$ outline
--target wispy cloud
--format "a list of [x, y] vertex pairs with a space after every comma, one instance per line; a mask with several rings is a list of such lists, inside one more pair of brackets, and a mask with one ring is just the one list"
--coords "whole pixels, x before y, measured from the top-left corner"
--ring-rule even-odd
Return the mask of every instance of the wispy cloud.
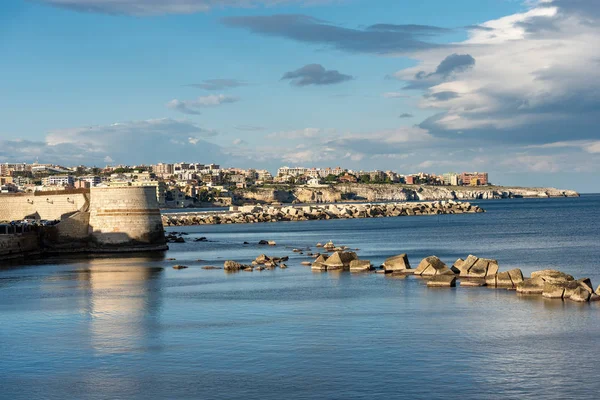
[[420, 25], [392, 25], [380, 24], [361, 29], [342, 27], [310, 16], [297, 14], [277, 14], [279, 15], [229, 17], [222, 19], [223, 23], [228, 26], [245, 29], [257, 34], [287, 38], [295, 41], [320, 45], [325, 45], [339, 50], [357, 53], [392, 54], [404, 54], [415, 51], [440, 47], [441, 45], [427, 41], [423, 39], [431, 39], [431, 36], [445, 33], [445, 29], [434, 27], [424, 27]]
[[174, 99], [167, 103], [167, 107], [174, 110], [187, 114], [196, 115], [200, 114], [199, 109], [210, 107], [214, 107], [239, 101], [238, 97], [221, 94], [215, 95], [201, 96], [194, 100], [182, 100]]
[[292, 85], [297, 86], [322, 85], [328, 85], [340, 83], [354, 79], [351, 75], [343, 74], [336, 70], [326, 70], [321, 64], [308, 64], [296, 70], [285, 73], [281, 79], [284, 80], [289, 80]]
[[[81, 12], [87, 12], [120, 15], [150, 16], [170, 14], [190, 14], [202, 12], [206, 12], [214, 8], [243, 8], [265, 6], [272, 6], [288, 4], [301, 4], [306, 2], [306, 0], [33, 0], [43, 3], [58, 7], [65, 8]], [[310, 0], [310, 4], [323, 4], [331, 2], [331, 0]]]
[[204, 82], [185, 85], [186, 86], [199, 88], [212, 91], [223, 90], [242, 86], [246, 86], [247, 84], [246, 82], [234, 79], [210, 79], [202, 81]]

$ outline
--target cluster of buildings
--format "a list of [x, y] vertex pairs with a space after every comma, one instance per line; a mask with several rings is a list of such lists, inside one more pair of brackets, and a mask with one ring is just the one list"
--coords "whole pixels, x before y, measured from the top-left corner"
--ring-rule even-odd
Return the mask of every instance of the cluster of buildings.
[[382, 171], [378, 170], [372, 171], [355, 171], [338, 167], [334, 168], [322, 168], [286, 167], [278, 168], [277, 175], [274, 179], [275, 182], [284, 183], [306, 184], [339, 183], [392, 183], [433, 185], [470, 186], [489, 185], [488, 173], [471, 172], [455, 173], [448, 173], [441, 175], [422, 173], [410, 174], [406, 175], [397, 173], [393, 171]]
[[232, 190], [269, 184], [291, 184], [315, 186], [338, 183], [390, 183], [438, 185], [468, 185], [473, 186], [489, 184], [487, 173], [448, 173], [441, 176], [423, 173], [405, 175], [390, 171], [355, 171], [338, 167], [326, 168], [281, 167], [274, 176], [267, 170], [255, 169], [223, 168], [219, 164], [181, 163], [161, 163], [153, 165], [119, 165], [102, 168], [82, 166], [68, 167], [52, 164], [0, 163], [0, 193], [17, 192], [50, 191], [69, 189], [82, 189], [99, 186], [155, 186], [158, 201], [161, 206], [172, 207], [185, 207], [204, 202], [216, 203], [224, 205], [231, 205], [233, 198]]

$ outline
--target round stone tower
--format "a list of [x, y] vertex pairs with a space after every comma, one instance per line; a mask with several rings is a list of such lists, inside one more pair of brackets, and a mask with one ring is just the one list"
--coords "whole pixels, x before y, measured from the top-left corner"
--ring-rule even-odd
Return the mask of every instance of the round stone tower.
[[89, 224], [89, 232], [92, 242], [100, 249], [129, 251], [134, 250], [156, 250], [167, 249], [161, 216], [157, 200], [155, 187], [100, 187], [91, 189], [89, 211], [90, 215]]

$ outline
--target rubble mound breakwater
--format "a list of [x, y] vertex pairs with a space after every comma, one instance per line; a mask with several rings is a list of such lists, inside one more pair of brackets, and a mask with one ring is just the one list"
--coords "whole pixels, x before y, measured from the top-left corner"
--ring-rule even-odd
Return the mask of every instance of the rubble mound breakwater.
[[392, 217], [422, 215], [456, 214], [469, 213], [481, 213], [486, 211], [476, 205], [465, 202], [451, 201], [442, 201], [407, 203], [363, 204], [338, 204], [294, 206], [253, 206], [231, 207], [230, 211], [225, 211], [220, 213], [206, 212], [167, 214], [162, 216], [163, 224], [167, 226], [201, 225], [210, 224], [232, 224], [289, 221], [324, 220], [335, 219], [366, 218]]

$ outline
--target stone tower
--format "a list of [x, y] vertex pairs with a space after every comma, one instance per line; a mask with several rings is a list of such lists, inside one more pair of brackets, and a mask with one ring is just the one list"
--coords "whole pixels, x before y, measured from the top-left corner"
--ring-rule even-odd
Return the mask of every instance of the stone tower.
[[89, 234], [94, 247], [100, 249], [124, 251], [141, 250], [167, 250], [162, 221], [154, 187], [91, 187], [89, 211]]

